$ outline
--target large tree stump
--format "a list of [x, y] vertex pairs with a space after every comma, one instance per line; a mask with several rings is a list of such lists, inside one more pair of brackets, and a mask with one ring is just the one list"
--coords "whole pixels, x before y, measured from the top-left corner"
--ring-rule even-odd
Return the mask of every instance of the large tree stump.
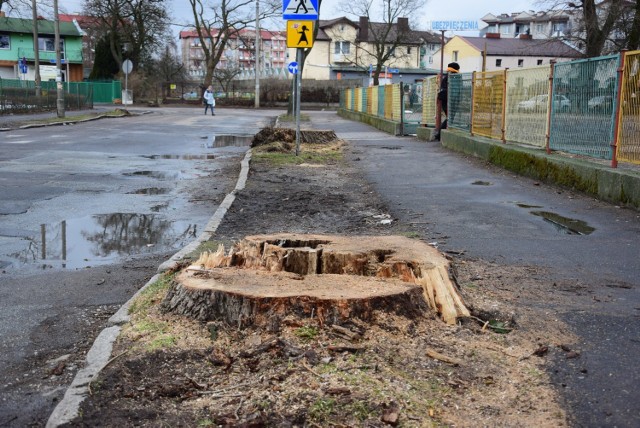
[[458, 316], [470, 316], [457, 289], [449, 277], [447, 260], [435, 249], [421, 242], [398, 236], [340, 237], [336, 236], [280, 234], [274, 235], [251, 236], [238, 243], [226, 255], [222, 247], [213, 253], [204, 253], [197, 262], [177, 275], [171, 288], [163, 302], [163, 308], [168, 311], [193, 317], [199, 320], [220, 320], [239, 325], [266, 324], [274, 317], [280, 318], [290, 315], [306, 318], [317, 317], [321, 322], [336, 323], [354, 317], [371, 321], [375, 311], [380, 310], [415, 318], [432, 307], [449, 325], [455, 323]]

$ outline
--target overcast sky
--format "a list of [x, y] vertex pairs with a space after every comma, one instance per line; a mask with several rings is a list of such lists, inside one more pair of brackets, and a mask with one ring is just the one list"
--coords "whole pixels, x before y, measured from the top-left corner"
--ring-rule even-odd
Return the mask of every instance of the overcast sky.
[[[540, 10], [544, 8], [538, 0], [492, 0], [488, 1], [470, 0], [427, 0], [422, 12], [412, 21], [414, 25], [423, 30], [428, 29], [427, 22], [434, 20], [449, 20], [478, 21], [489, 12], [495, 14], [517, 12], [525, 10]], [[188, 0], [168, 0], [175, 19], [179, 22], [190, 22], [190, 9]], [[345, 15], [337, 7], [346, 0], [323, 0], [321, 12], [323, 19], [329, 19]], [[69, 13], [81, 11], [82, 0], [59, 0], [60, 10]], [[285, 30], [284, 23], [281, 29]]]

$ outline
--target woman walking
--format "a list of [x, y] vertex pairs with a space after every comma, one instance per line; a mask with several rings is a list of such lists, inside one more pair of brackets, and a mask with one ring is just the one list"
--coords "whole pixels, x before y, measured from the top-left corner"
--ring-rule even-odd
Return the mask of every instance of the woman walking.
[[204, 94], [205, 109], [204, 114], [206, 115], [209, 108], [211, 109], [211, 116], [215, 116], [214, 110], [215, 104], [215, 100], [212, 86], [209, 86], [206, 90]]

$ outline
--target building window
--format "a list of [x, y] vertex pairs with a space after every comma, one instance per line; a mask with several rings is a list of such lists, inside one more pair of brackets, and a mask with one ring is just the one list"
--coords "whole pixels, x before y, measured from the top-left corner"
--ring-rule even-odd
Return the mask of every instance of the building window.
[[522, 59], [518, 59], [518, 67], [523, 67], [524, 63], [524, 60]]
[[453, 51], [452, 56], [454, 62], [457, 62], [458, 61], [459, 51]]
[[429, 56], [428, 60], [429, 62], [429, 64], [433, 64], [433, 56]]
[[[39, 37], [38, 40], [38, 48], [40, 51], [55, 52], [55, 38], [51, 37]], [[64, 52], [64, 40], [60, 39], [60, 48], [61, 52]]]
[[349, 54], [350, 52], [350, 42], [346, 41], [336, 41], [335, 44], [334, 53], [337, 54]]
[[541, 65], [543, 64], [543, 60], [542, 59], [538, 59], [537, 61], [537, 65]]
[[503, 34], [509, 34], [510, 32], [510, 24], [504, 24], [500, 26], [501, 32]]
[[536, 24], [536, 32], [541, 33], [544, 31], [544, 28], [543, 24]]
[[411, 47], [407, 47], [407, 54], [411, 54]]
[[502, 65], [502, 59], [496, 59], [495, 64], [496, 67], [501, 67]]
[[10, 39], [9, 35], [4, 34], [0, 34], [0, 49], [10, 49]]
[[566, 27], [566, 23], [562, 22], [557, 22], [553, 24], [553, 32], [564, 32], [564, 31]]

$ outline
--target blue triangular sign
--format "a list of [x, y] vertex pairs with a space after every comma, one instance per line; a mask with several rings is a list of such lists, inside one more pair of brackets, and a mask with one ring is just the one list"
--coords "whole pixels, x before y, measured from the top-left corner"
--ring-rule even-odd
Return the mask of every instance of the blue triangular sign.
[[288, 20], [318, 20], [318, 0], [283, 0], [283, 19]]

